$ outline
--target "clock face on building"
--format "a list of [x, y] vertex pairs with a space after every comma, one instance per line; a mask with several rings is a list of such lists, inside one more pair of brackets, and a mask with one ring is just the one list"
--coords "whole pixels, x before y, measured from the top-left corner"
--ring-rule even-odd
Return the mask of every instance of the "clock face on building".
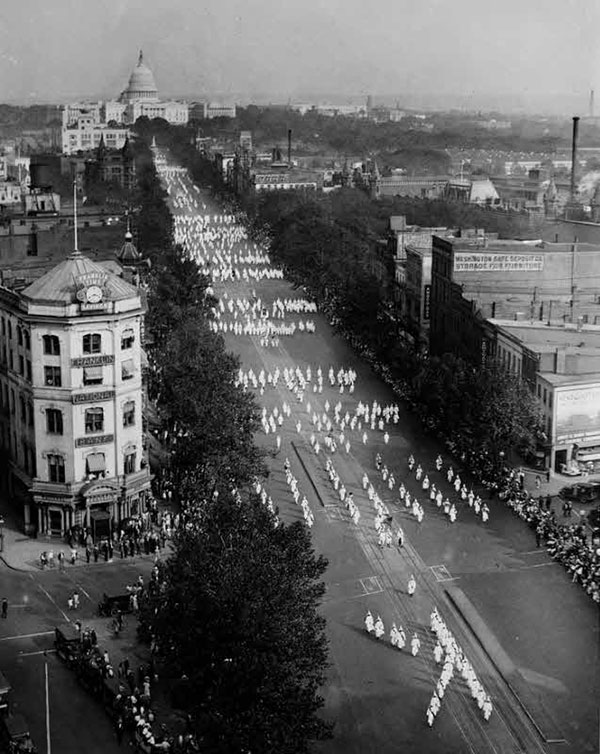
[[87, 303], [93, 304], [98, 303], [102, 300], [103, 294], [102, 290], [99, 286], [93, 285], [86, 288], [86, 299]]

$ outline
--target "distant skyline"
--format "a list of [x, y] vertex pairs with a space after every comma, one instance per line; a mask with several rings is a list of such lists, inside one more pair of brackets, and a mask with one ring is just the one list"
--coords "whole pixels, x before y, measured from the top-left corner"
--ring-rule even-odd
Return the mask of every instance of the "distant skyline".
[[307, 0], [285, 3], [263, 0], [208, 0], [203, 4], [193, 0], [62, 0], [4, 3], [0, 20], [0, 102], [64, 102], [83, 96], [117, 97], [126, 85], [140, 48], [154, 73], [161, 97], [209, 95], [247, 101], [260, 92], [263, 101], [358, 97], [399, 97], [401, 106], [544, 111], [568, 115], [575, 109], [585, 115], [590, 88], [595, 89], [600, 113], [600, 47], [595, 39], [600, 20], [600, 3], [583, 3], [579, 0], [505, 0], [500, 4], [482, 3], [478, 0]]

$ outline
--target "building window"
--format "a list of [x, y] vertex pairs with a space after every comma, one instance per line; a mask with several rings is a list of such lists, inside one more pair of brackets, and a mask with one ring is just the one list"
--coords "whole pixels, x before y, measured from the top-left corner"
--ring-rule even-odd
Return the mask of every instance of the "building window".
[[50, 366], [44, 366], [44, 382], [46, 386], [60, 387], [62, 385], [61, 378], [61, 371], [60, 367]]
[[60, 355], [60, 342], [58, 336], [52, 335], [44, 335], [43, 338], [43, 349], [45, 355]]
[[541, 386], [538, 382], [537, 387], [537, 397], [540, 398], [541, 396]]
[[121, 338], [121, 350], [126, 350], [132, 348], [135, 340], [135, 335], [133, 329], [128, 329], [123, 331]]
[[12, 324], [10, 320], [8, 320], [8, 335], [9, 339], [12, 339]]
[[83, 354], [95, 354], [101, 352], [101, 335], [97, 333], [87, 334], [83, 336]]
[[124, 474], [130, 474], [135, 473], [136, 469], [136, 452], [127, 452], [124, 457]]
[[50, 482], [63, 483], [65, 482], [65, 472], [64, 457], [57, 454], [50, 454], [47, 456], [48, 468], [48, 476]]
[[85, 432], [88, 433], [102, 432], [104, 428], [104, 420], [103, 409], [99, 408], [93, 408], [85, 410]]
[[29, 331], [26, 330], [24, 331], [25, 347], [28, 350], [32, 349], [31, 348], [31, 339]]
[[545, 406], [547, 402], [547, 390], [545, 387], [543, 390], [543, 402]]
[[133, 378], [135, 373], [133, 360], [130, 359], [122, 362], [122, 380], [128, 380]]
[[23, 356], [19, 355], [18, 357], [19, 361], [19, 373], [24, 376], [25, 374], [25, 362]]
[[55, 409], [46, 409], [46, 417], [47, 433], [61, 435], [63, 434], [63, 416], [62, 411]]
[[135, 424], [135, 401], [130, 401], [125, 404], [123, 410], [123, 427], [132, 426]]
[[83, 383], [85, 386], [90, 385], [97, 385], [102, 384], [103, 380], [103, 369], [100, 365], [96, 367], [89, 367], [83, 369]]
[[28, 358], [26, 361], [26, 378], [30, 383], [32, 380], [32, 364], [31, 362]]
[[11, 348], [9, 351], [9, 367], [12, 371], [14, 368], [14, 356], [13, 351]]
[[28, 425], [31, 427], [35, 426], [34, 425], [34, 414], [33, 403], [30, 401], [28, 401]]
[[17, 337], [18, 345], [21, 346], [23, 345], [23, 332], [20, 326], [17, 326], [16, 330], [17, 332]]
[[86, 474], [88, 477], [92, 476], [96, 478], [104, 475], [106, 470], [105, 463], [105, 455], [102, 453], [93, 453], [86, 457]]
[[21, 422], [25, 424], [27, 419], [26, 412], [26, 404], [25, 400], [23, 396], [19, 396], [19, 398], [20, 414]]

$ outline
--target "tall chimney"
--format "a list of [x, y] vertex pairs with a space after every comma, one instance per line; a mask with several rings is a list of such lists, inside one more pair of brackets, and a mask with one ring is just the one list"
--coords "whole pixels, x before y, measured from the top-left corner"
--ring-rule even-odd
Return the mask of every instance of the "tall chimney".
[[571, 202], [575, 202], [576, 178], [577, 145], [578, 140], [579, 116], [573, 117], [572, 142], [572, 158], [571, 160], [572, 164], [570, 188], [570, 198]]
[[590, 89], [589, 108], [589, 116], [590, 118], [594, 118], [594, 89]]
[[292, 163], [291, 159], [292, 141], [292, 130], [288, 129], [288, 164], [291, 168]]

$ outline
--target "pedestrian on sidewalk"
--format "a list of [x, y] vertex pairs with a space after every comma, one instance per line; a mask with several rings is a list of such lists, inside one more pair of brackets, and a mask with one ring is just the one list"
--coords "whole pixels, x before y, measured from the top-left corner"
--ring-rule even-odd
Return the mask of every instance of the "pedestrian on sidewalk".
[[64, 572], [64, 560], [65, 558], [64, 553], [61, 549], [59, 552], [57, 557], [58, 561], [59, 572]]
[[7, 618], [8, 608], [8, 601], [6, 597], [3, 597], [1, 607], [1, 611], [2, 619], [6, 619]]

